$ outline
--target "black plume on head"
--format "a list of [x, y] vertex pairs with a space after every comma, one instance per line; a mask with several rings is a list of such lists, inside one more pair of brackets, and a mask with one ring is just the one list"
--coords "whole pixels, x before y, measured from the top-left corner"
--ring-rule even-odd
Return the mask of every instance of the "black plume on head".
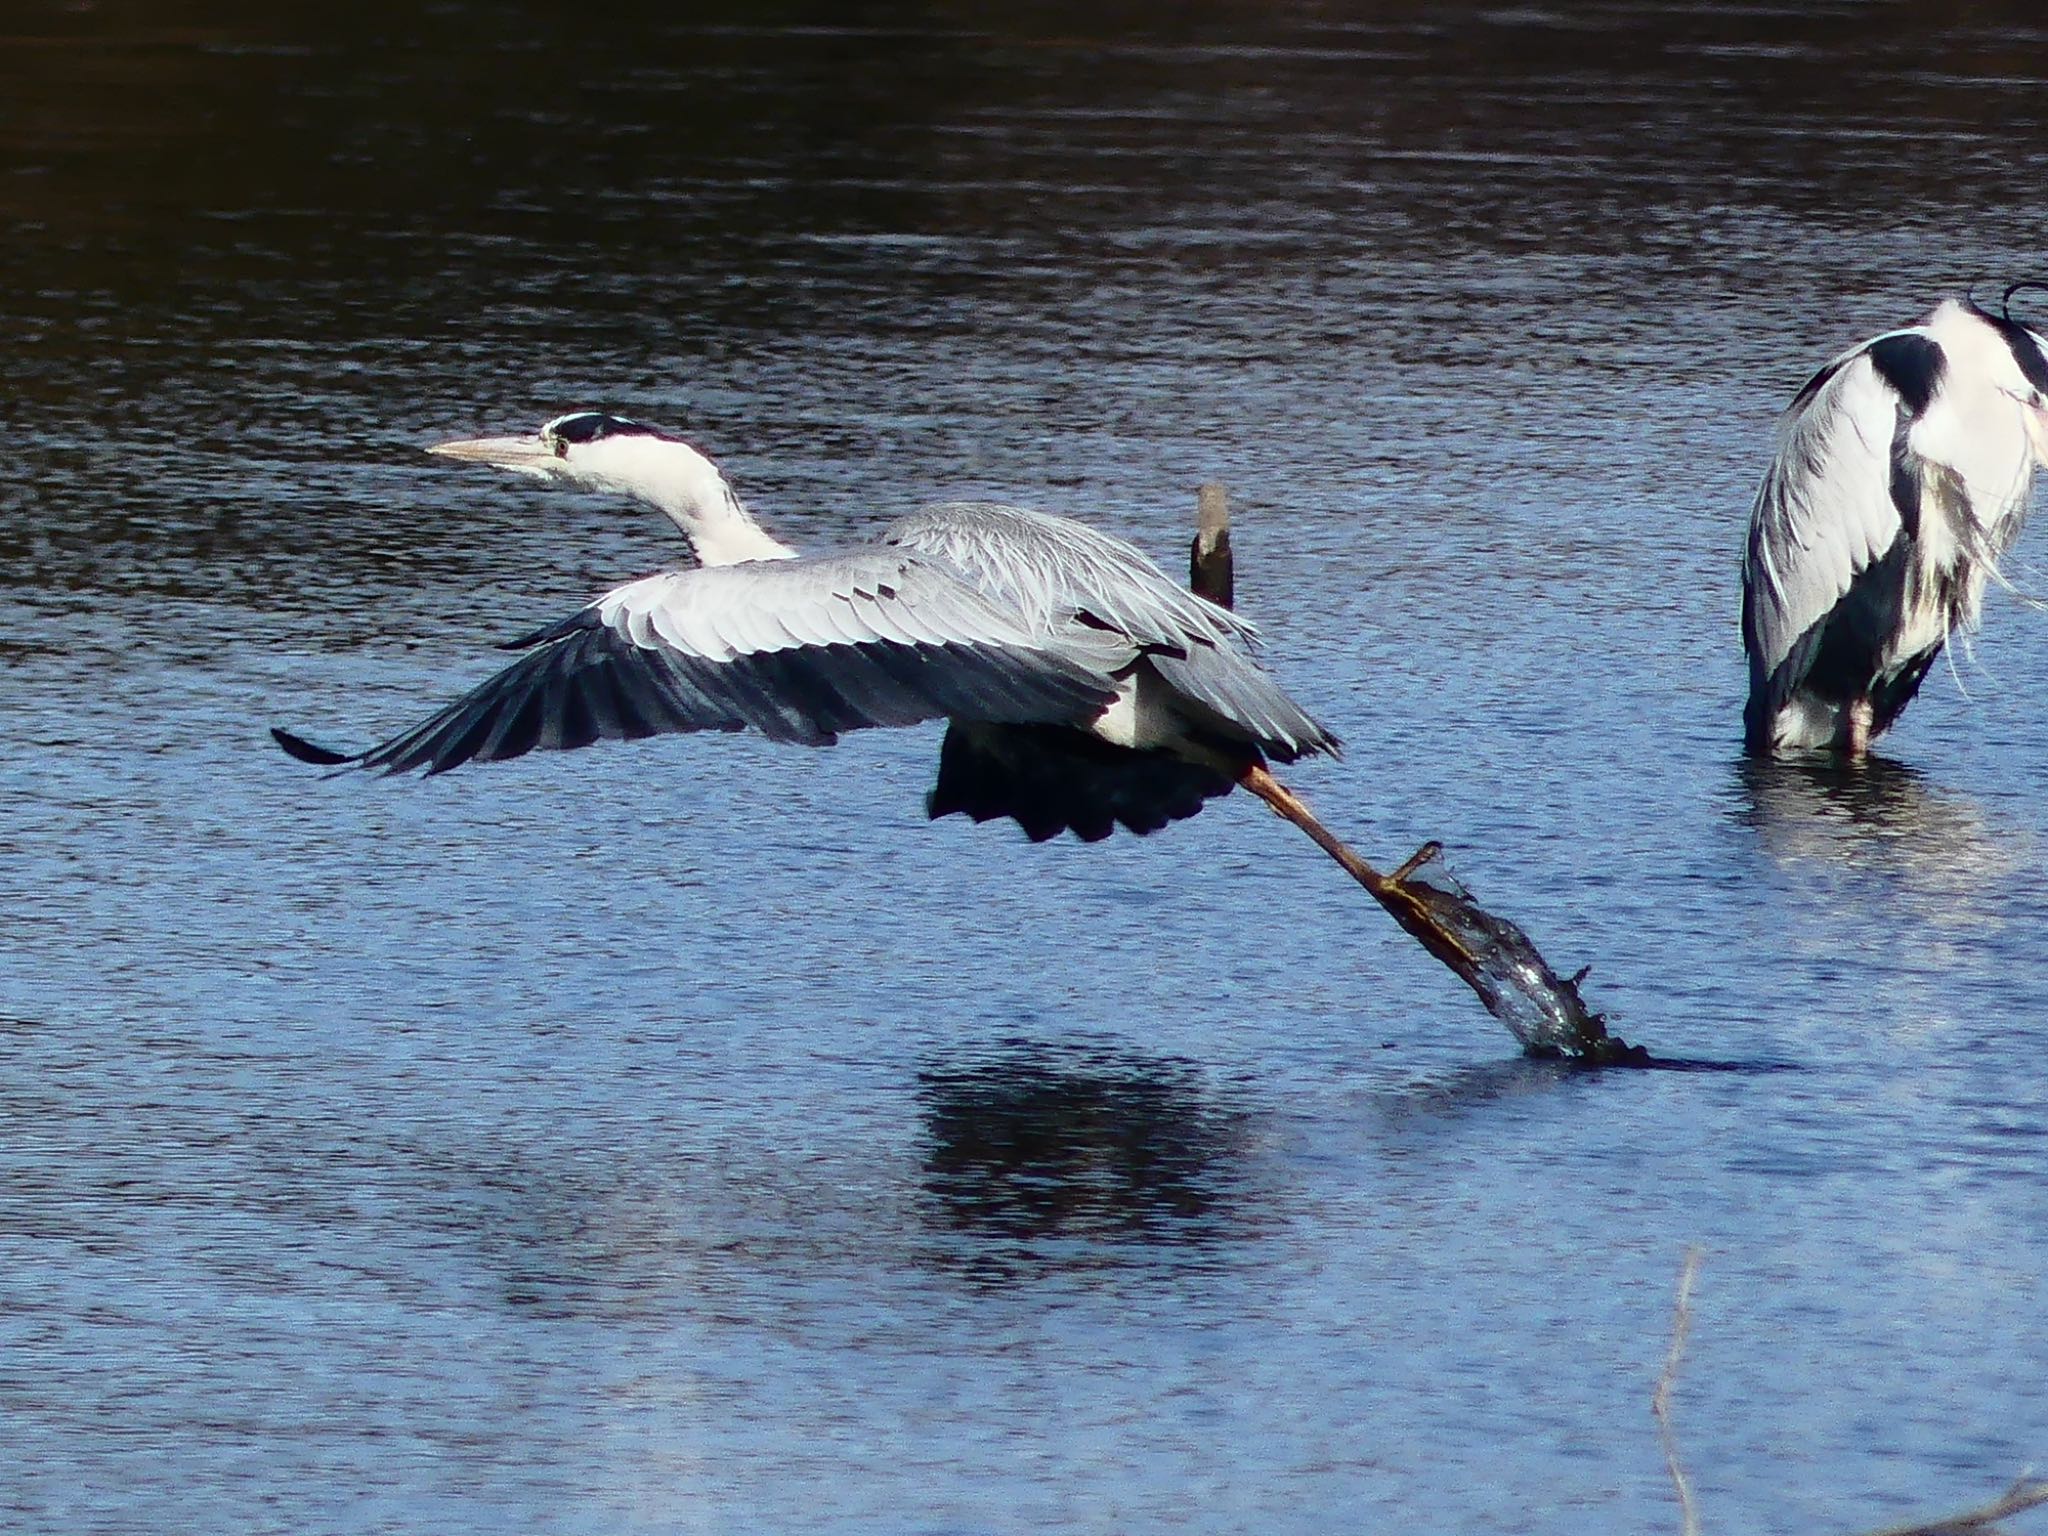
[[2030, 289], [2048, 291], [2048, 282], [2037, 280], [2021, 280], [2007, 285], [2001, 300], [2001, 310], [2004, 318], [2010, 322], [2017, 323], [2011, 313], [2011, 303], [2014, 295]]
[[543, 436], [557, 445], [581, 444], [612, 437], [633, 435], [652, 436], [661, 435], [656, 429], [633, 420], [596, 410], [574, 412], [557, 418], [543, 427]]
[[2008, 285], [2001, 296], [2001, 313], [1993, 314], [1976, 300], [1972, 284], [1965, 301], [1969, 309], [1999, 333], [2006, 343], [2023, 375], [2035, 389], [2048, 393], [2048, 355], [2044, 355], [2037, 334], [2011, 315], [2011, 303], [2016, 294], [2029, 289], [2048, 290], [2048, 283], [2032, 280], [2023, 280]]

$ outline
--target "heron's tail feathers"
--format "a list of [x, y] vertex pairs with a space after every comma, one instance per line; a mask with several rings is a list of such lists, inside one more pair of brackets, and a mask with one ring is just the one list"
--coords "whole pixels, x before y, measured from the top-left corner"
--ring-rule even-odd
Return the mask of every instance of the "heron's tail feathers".
[[977, 822], [1013, 818], [1033, 841], [1043, 841], [1069, 830], [1084, 842], [1105, 839], [1119, 825], [1142, 836], [1199, 813], [1207, 799], [1227, 793], [1235, 782], [1223, 770], [1187, 761], [1166, 751], [1138, 751], [1112, 746], [1078, 730], [1050, 725], [1003, 725], [951, 722], [943, 740], [937, 781], [926, 802], [931, 819], [962, 813]]

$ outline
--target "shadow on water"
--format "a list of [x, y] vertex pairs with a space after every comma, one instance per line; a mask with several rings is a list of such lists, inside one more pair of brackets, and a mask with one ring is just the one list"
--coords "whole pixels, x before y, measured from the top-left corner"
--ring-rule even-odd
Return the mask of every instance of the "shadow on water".
[[1924, 898], [1931, 915], [1952, 917], [1971, 907], [1958, 907], [1953, 898], [1978, 893], [2031, 862], [2031, 840], [2021, 828], [1997, 825], [1975, 800], [1931, 783], [1918, 768], [1877, 756], [1858, 764], [1823, 757], [1761, 760], [1744, 757], [1735, 766], [1739, 788], [1732, 814], [1737, 823], [1755, 831], [1764, 852], [1782, 868], [1821, 864], [1893, 876], [1902, 892]]
[[917, 1088], [925, 1141], [923, 1176], [932, 1226], [942, 1235], [970, 1239], [958, 1262], [975, 1273], [1003, 1277], [1020, 1269], [1098, 1266], [1135, 1247], [1204, 1249], [1241, 1239], [1258, 1224], [1247, 1197], [1243, 1162], [1248, 1141], [1248, 1113], [1222, 1103], [1187, 1065], [1103, 1047], [1050, 1047], [1019, 1043], [994, 1060], [925, 1070]]

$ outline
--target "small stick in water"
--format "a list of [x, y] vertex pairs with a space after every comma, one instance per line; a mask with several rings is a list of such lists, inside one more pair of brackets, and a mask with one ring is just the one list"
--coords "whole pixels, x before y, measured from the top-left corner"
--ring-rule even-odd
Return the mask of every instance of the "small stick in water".
[[1682, 1536], [1699, 1536], [1700, 1522], [1690, 1482], [1682, 1466], [1670, 1413], [1670, 1405], [1691, 1324], [1690, 1297], [1702, 1258], [1702, 1249], [1696, 1244], [1686, 1249], [1677, 1289], [1672, 1337], [1662, 1374], [1653, 1393], [1652, 1405], [1669, 1476], [1680, 1504]]
[[1234, 561], [1229, 530], [1229, 516], [1225, 486], [1211, 481], [1198, 488], [1198, 528], [1190, 549], [1190, 587], [1197, 595], [1226, 608], [1234, 607]]

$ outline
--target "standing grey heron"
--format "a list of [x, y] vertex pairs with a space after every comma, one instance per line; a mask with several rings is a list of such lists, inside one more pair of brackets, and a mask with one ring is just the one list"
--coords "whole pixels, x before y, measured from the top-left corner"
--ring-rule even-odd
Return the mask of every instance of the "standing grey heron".
[[1079, 522], [1008, 505], [960, 502], [929, 506], [888, 524], [874, 543], [803, 557], [770, 535], [748, 512], [713, 462], [682, 440], [619, 416], [588, 410], [552, 419], [532, 436], [442, 442], [430, 452], [565, 485], [625, 494], [665, 512], [691, 544], [699, 564], [619, 585], [575, 613], [510, 642], [521, 658], [423, 722], [364, 752], [340, 754], [278, 729], [274, 737], [295, 758], [327, 766], [437, 773], [462, 765], [662, 733], [753, 728], [774, 739], [829, 746], [845, 730], [948, 720], [928, 814], [1014, 819], [1034, 841], [1068, 831], [1093, 842], [1120, 826], [1141, 835], [1156, 831], [1242, 783], [1279, 808], [1265, 763], [1337, 752], [1337, 739], [1308, 716], [1250, 656], [1251, 623], [1178, 587], [1134, 546]]
[[1744, 572], [1743, 632], [1750, 676], [1744, 738], [1751, 753], [1820, 748], [1859, 758], [1907, 705], [1952, 633], [1976, 626], [1983, 594], [2026, 517], [2035, 467], [2048, 464], [2048, 340], [2011, 317], [2013, 286], [1996, 316], [1969, 299], [1944, 301], [1919, 324], [1868, 340], [1833, 359], [1800, 389], [1779, 423], [1775, 456], [1764, 475], [1751, 518]]

